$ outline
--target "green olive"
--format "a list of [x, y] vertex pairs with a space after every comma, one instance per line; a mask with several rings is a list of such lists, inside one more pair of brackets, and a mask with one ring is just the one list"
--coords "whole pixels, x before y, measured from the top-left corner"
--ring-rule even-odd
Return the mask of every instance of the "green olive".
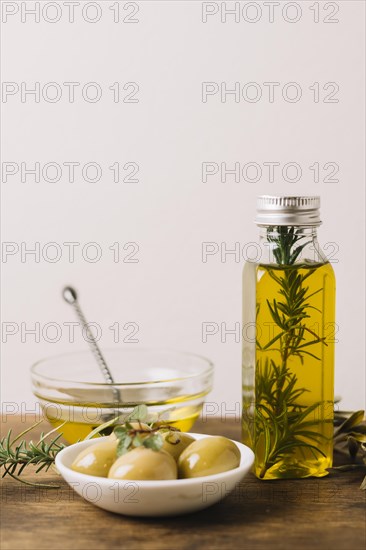
[[170, 431], [161, 433], [162, 438], [163, 437], [164, 441], [162, 449], [172, 455], [175, 460], [179, 460], [178, 459], [180, 455], [189, 445], [195, 441], [193, 437], [188, 434], [178, 432], [174, 431]]
[[203, 476], [207, 476], [227, 471], [236, 468], [240, 463], [240, 452], [236, 444], [224, 437], [209, 437], [194, 441], [183, 451], [178, 460], [179, 478], [191, 478]]
[[175, 461], [170, 454], [164, 451], [155, 451], [144, 446], [140, 446], [119, 457], [111, 467], [108, 474], [108, 478], [116, 479], [135, 480], [166, 480], [177, 479], [177, 466]]
[[110, 468], [116, 459], [117, 441], [110, 438], [108, 440], [91, 446], [81, 451], [72, 464], [71, 469], [78, 472], [94, 476], [106, 477]]

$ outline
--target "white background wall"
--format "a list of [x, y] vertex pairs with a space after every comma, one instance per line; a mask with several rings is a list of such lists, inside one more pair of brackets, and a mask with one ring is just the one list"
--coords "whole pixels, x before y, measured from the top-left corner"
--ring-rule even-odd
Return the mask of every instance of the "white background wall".
[[[2, 2], [3, 11], [3, 80], [13, 95], [3, 95], [3, 164], [6, 170], [20, 170], [3, 182], [2, 236], [9, 256], [3, 256], [2, 338], [2, 399], [33, 406], [29, 375], [30, 364], [45, 356], [87, 347], [77, 330], [72, 344], [65, 324], [76, 319], [59, 294], [67, 282], [78, 288], [86, 316], [102, 326], [101, 346], [114, 346], [111, 324], [138, 323], [138, 343], [119, 343], [123, 346], [167, 346], [207, 355], [216, 365], [215, 387], [210, 399], [230, 409], [240, 402], [240, 343], [229, 335], [225, 344], [219, 332], [202, 342], [202, 322], [225, 323], [229, 329], [241, 319], [241, 274], [243, 259], [215, 254], [202, 261], [202, 242], [213, 242], [231, 248], [256, 241], [255, 198], [258, 194], [320, 194], [322, 199], [320, 239], [332, 256], [337, 277], [337, 321], [339, 326], [336, 365], [336, 393], [342, 395], [344, 408], [364, 407], [364, 105], [364, 3], [359, 1], [274, 3], [240, 2], [240, 22], [228, 14], [226, 23], [221, 21], [219, 1], [205, 8], [201, 2], [120, 2], [120, 22], [113, 22], [112, 1], [75, 5], [74, 23], [64, 2], [41, 3], [40, 22], [23, 10], [34, 8], [35, 2]], [[231, 174], [223, 184], [218, 173], [202, 183], [202, 163], [258, 163], [263, 171], [259, 182], [236, 180]], [[256, 104], [229, 94], [224, 102], [218, 93], [202, 101], [202, 82], [227, 83], [227, 89], [254, 81], [263, 94]], [[21, 162], [29, 169], [37, 162], [42, 166], [53, 161], [63, 167], [61, 180], [52, 183], [25, 173], [21, 182]], [[110, 166], [120, 162], [122, 179], [127, 161], [139, 164], [138, 182], [114, 182]], [[135, 103], [114, 102], [110, 86], [119, 81], [123, 99], [133, 87], [123, 90], [124, 83], [135, 82], [139, 87]], [[303, 171], [299, 182], [285, 181], [280, 170], [288, 162], [297, 162]], [[84, 179], [80, 167], [89, 162], [97, 163], [102, 171], [100, 181], [93, 183]], [[84, 100], [81, 90], [89, 82], [97, 82], [103, 94], [98, 102]], [[303, 94], [296, 103], [282, 97], [283, 85], [294, 81]], [[21, 96], [22, 81], [29, 90], [39, 81], [41, 92], [39, 104], [32, 95]], [[122, 261], [133, 248], [122, 249], [124, 243], [138, 243], [137, 263]], [[96, 242], [103, 256], [94, 264], [82, 256], [96, 252], [87, 243]], [[22, 258], [20, 250], [33, 247], [40, 242], [40, 261], [30, 254]], [[323, 181], [332, 168], [322, 169], [327, 162], [340, 166], [334, 181]], [[70, 182], [65, 162], [78, 162], [74, 182]], [[270, 183], [265, 162], [281, 163]], [[37, 323], [41, 324], [39, 342], [25, 331]], [[76, 82], [74, 103], [70, 103], [65, 82]], [[119, 242], [122, 254], [119, 262], [114, 262], [111, 244]], [[44, 85], [56, 81], [62, 94], [58, 101], [50, 102], [56, 89]], [[80, 243], [71, 262], [66, 242]], [[269, 102], [267, 82], [276, 82], [274, 101]], [[320, 163], [320, 181], [316, 183], [310, 166]], [[321, 89], [318, 103], [310, 87], [317, 81]], [[138, 8], [135, 24], [121, 21]], [[202, 22], [202, 9], [219, 10]], [[335, 88], [333, 82], [339, 87], [331, 102], [323, 102]], [[58, 336], [49, 322], [60, 326], [57, 342], [46, 341]], [[49, 260], [57, 251], [62, 257], [54, 263]], [[56, 176], [51, 167], [45, 178]], [[270, 23], [270, 9], [274, 9], [274, 21]], [[294, 87], [288, 88], [288, 97], [293, 97]], [[319, 7], [319, 23], [313, 20]], [[95, 24], [86, 20], [101, 17]], [[58, 249], [46, 245], [57, 242]], [[129, 332], [122, 329], [121, 340]], [[290, 169], [287, 180], [295, 175]]]

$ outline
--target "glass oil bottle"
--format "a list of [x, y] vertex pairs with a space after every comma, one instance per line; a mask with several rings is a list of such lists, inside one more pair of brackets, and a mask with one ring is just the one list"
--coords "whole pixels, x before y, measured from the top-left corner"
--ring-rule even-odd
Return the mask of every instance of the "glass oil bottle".
[[261, 479], [320, 477], [325, 476], [332, 465], [333, 415], [334, 395], [335, 279], [332, 267], [321, 250], [317, 240], [317, 227], [321, 224], [319, 216], [320, 197], [283, 197], [263, 196], [258, 198], [257, 224], [260, 230], [260, 242], [257, 261], [245, 263], [243, 274], [243, 346], [242, 353], [243, 407], [242, 440], [255, 452], [255, 475]]

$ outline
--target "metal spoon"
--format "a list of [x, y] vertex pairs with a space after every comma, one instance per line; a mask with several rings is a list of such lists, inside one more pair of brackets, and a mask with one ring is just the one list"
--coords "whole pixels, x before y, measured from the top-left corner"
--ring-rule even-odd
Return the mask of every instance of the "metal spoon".
[[[78, 300], [77, 293], [74, 288], [68, 286], [64, 288], [62, 294], [64, 299], [68, 304], [72, 305], [87, 335], [87, 339], [91, 350], [105, 379], [108, 384], [114, 384], [114, 380], [101, 351], [93, 334], [90, 329], [86, 319], [80, 307]], [[118, 404], [120, 400], [119, 390], [114, 387], [112, 389], [114, 401]], [[103, 414], [103, 421], [105, 416], [108, 416]], [[108, 415], [109, 419], [110, 415]]]

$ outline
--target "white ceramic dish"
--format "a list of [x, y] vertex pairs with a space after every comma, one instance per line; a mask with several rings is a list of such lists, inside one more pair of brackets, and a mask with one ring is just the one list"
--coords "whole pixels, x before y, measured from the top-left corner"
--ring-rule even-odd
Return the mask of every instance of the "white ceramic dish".
[[[88, 447], [101, 442], [101, 437], [71, 445], [60, 452], [56, 457], [56, 466], [61, 475], [74, 490], [87, 501], [99, 507], [112, 512], [132, 516], [167, 516], [184, 514], [194, 512], [209, 507], [227, 496], [244, 477], [250, 469], [254, 460], [254, 454], [249, 448], [242, 444], [234, 441], [241, 453], [240, 465], [233, 470], [209, 476], [188, 479], [153, 481], [132, 481], [111, 479], [87, 475], [73, 471], [70, 467], [79, 452]], [[211, 437], [203, 434], [190, 434], [196, 439]]]

